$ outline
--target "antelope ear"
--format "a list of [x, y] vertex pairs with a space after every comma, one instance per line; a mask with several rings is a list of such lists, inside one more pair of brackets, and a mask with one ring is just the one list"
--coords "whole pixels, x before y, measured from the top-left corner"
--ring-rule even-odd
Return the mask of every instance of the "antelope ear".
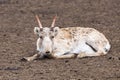
[[58, 33], [60, 28], [58, 27], [54, 27], [54, 29], [53, 29], [56, 36]]
[[35, 27], [34, 29], [34, 33], [37, 34], [39, 34], [40, 30], [40, 28], [39, 27]]

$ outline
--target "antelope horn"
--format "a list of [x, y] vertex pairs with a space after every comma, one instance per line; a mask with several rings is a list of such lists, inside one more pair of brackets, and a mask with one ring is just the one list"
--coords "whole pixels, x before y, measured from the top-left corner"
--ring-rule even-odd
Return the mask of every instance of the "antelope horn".
[[56, 15], [53, 20], [52, 25], [51, 23], [51, 27], [54, 27], [57, 16], [58, 15]]
[[38, 16], [37, 14], [36, 17], [36, 18], [40, 28], [42, 28], [42, 25]]

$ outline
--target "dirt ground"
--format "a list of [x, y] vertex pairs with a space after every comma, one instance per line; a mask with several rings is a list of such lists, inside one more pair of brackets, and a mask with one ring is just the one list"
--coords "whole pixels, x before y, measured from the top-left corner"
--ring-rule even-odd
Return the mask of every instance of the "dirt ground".
[[[120, 0], [0, 0], [0, 80], [120, 80]], [[34, 34], [33, 32], [33, 28], [38, 25], [35, 16], [37, 14], [40, 16], [43, 26], [50, 26], [53, 16], [58, 15], [58, 20], [57, 18], [56, 26], [63, 27], [81, 26], [86, 27], [91, 27], [95, 28], [105, 34], [105, 35], [109, 40], [112, 46], [111, 50], [110, 51], [106, 56], [96, 57], [91, 57], [79, 59], [57, 59], [59, 60], [50, 59], [38, 60], [30, 62], [24, 62], [19, 60], [23, 57], [28, 56], [29, 56], [36, 53], [36, 42], [37, 38]]]

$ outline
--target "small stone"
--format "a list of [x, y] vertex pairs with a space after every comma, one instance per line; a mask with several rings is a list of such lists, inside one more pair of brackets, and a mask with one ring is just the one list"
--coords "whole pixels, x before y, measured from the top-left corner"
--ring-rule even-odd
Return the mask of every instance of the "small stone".
[[6, 36], [6, 34], [2, 35], [5, 36]]
[[5, 50], [1, 51], [5, 53], [6, 52], [7, 52], [6, 48]]
[[120, 57], [118, 57], [118, 60], [120, 60]]

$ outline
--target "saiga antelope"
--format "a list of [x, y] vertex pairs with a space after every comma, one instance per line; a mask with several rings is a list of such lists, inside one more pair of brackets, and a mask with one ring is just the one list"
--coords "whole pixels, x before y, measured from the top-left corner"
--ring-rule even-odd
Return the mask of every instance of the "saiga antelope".
[[44, 58], [46, 56], [52, 58], [71, 58], [75, 57], [80, 58], [88, 56], [99, 56], [107, 54], [110, 49], [110, 45], [109, 42], [104, 35], [95, 29], [93, 28], [76, 27], [70, 27], [64, 28], [54, 27], [56, 19], [56, 16], [53, 20], [51, 27], [42, 27], [42, 25], [40, 21], [38, 16], [36, 15], [37, 20], [39, 25], [39, 27], [35, 27], [34, 29], [34, 33], [39, 37], [37, 40], [36, 47], [37, 45], [37, 51], [39, 51], [39, 53], [32, 55], [34, 56], [28, 57], [24, 57], [25, 60], [30, 61], [34, 60], [38, 58]]

